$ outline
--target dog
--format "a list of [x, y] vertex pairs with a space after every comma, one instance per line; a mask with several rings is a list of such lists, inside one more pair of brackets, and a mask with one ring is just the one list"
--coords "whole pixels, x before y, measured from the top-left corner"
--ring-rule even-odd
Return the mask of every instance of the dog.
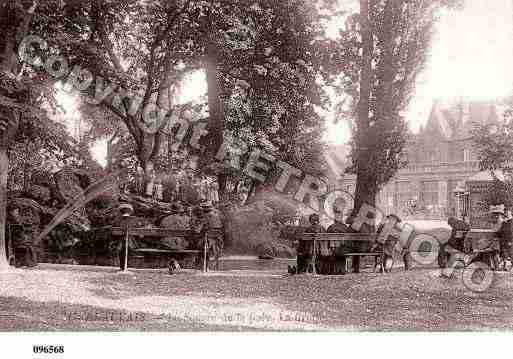
[[181, 269], [181, 267], [178, 261], [174, 259], [173, 259], [168, 263], [169, 274], [174, 274], [178, 273]]

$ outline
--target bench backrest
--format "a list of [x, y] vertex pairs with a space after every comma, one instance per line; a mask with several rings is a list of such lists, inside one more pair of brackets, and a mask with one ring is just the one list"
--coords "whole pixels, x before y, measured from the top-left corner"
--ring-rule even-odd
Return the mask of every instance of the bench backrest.
[[299, 240], [306, 241], [311, 241], [315, 239], [317, 241], [339, 241], [337, 242], [353, 241], [374, 242], [377, 237], [377, 233], [371, 233], [367, 234], [359, 233], [303, 233], [299, 238]]
[[[133, 236], [148, 237], [187, 237], [194, 233], [193, 231], [189, 230], [176, 230], [164, 228], [129, 228], [129, 234]], [[112, 227], [112, 235], [117, 236], [121, 236], [125, 235], [126, 229], [119, 227]]]

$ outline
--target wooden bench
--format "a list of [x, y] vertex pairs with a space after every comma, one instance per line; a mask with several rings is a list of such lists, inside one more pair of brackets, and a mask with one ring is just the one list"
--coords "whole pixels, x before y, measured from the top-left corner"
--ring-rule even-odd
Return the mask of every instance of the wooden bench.
[[[128, 233], [128, 237], [151, 238], [180, 237], [189, 239], [195, 235], [195, 233], [189, 230], [178, 230], [163, 228], [129, 228]], [[138, 248], [129, 250], [129, 253], [144, 255], [165, 256], [170, 260], [182, 260], [189, 257], [196, 259], [201, 255], [202, 250], [173, 250], [149, 248]], [[126, 236], [126, 229], [118, 227], [113, 227], [111, 231], [112, 236]]]
[[[311, 260], [309, 266], [311, 267], [314, 274], [316, 273], [316, 268], [315, 264], [318, 256], [334, 256], [336, 249], [346, 243], [364, 242], [369, 244], [369, 249], [376, 243], [377, 233], [361, 234], [363, 233], [303, 233], [298, 239], [301, 241], [312, 242], [312, 248], [309, 248]], [[379, 246], [376, 250], [372, 251], [351, 252], [343, 253], [343, 256], [347, 258], [354, 257], [368, 257], [381, 258], [381, 263], [384, 263], [384, 246]]]

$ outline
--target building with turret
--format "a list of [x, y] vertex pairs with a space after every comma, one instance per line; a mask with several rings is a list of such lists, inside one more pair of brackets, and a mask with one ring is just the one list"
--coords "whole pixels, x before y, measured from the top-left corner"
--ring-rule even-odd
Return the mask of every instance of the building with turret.
[[[471, 131], [474, 124], [492, 124], [500, 122], [500, 118], [496, 104], [491, 102], [448, 102], [438, 101], [433, 104], [427, 123], [413, 136], [407, 147], [408, 165], [399, 171], [395, 177], [387, 184], [382, 189], [376, 200], [380, 209], [387, 214], [395, 213], [402, 217], [443, 218], [455, 214], [457, 205], [454, 194], [456, 187], [461, 188], [467, 180], [479, 172], [479, 163], [471, 137]], [[354, 194], [356, 176], [342, 174], [338, 181], [337, 186]]]

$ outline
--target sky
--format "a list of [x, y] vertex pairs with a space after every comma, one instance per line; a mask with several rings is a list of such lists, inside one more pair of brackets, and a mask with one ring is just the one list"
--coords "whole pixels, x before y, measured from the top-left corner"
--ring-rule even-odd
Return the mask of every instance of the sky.
[[[406, 116], [411, 129], [416, 132], [420, 125], [426, 123], [434, 99], [450, 99], [487, 100], [513, 95], [513, 0], [465, 0], [465, 9], [457, 11], [444, 11], [437, 26], [432, 45], [430, 57], [425, 70], [418, 79], [415, 97], [411, 100]], [[350, 137], [347, 123], [340, 123], [337, 125], [329, 124], [327, 141], [338, 144], [345, 143]]]
[[[426, 68], [417, 81], [416, 93], [406, 113], [409, 126], [413, 131], [417, 131], [420, 125], [426, 123], [433, 101], [437, 99], [451, 99], [486, 100], [513, 95], [513, 0], [465, 0], [464, 10], [442, 12], [437, 26], [431, 49], [431, 53]], [[205, 75], [200, 71], [189, 76], [183, 87], [180, 102], [188, 102], [206, 93]], [[326, 116], [328, 130], [325, 138], [328, 143], [343, 144], [349, 140], [350, 134], [348, 123], [340, 120], [336, 125], [333, 121], [335, 114], [328, 112]], [[95, 156], [103, 163], [105, 145], [99, 144], [93, 149]], [[337, 27], [341, 21], [330, 24], [329, 32], [332, 36], [337, 33]], [[72, 108], [71, 100], [64, 95], [59, 98], [66, 103], [66, 108]]]

